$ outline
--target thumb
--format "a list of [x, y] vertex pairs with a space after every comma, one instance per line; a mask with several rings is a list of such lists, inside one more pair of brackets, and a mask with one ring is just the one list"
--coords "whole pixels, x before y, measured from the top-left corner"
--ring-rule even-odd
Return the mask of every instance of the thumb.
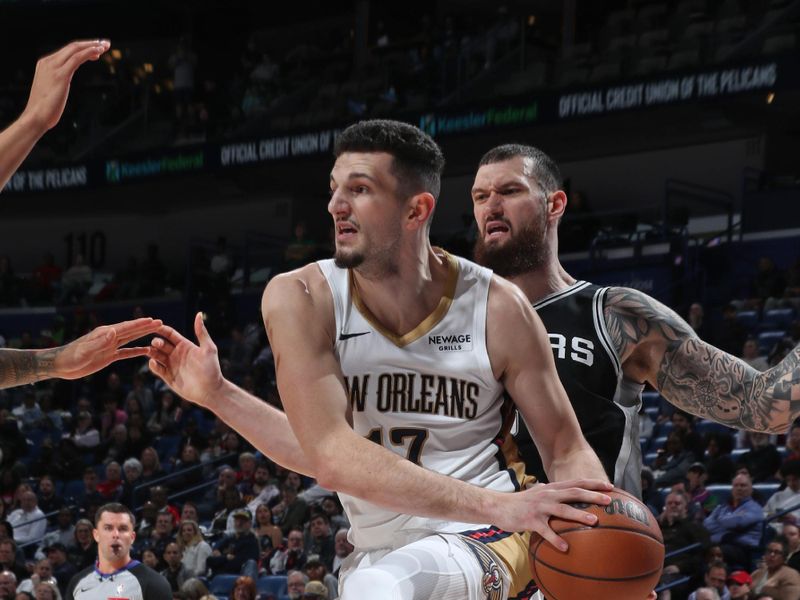
[[197, 312], [194, 323], [196, 336], [201, 347], [205, 347], [214, 344], [205, 326], [202, 312]]

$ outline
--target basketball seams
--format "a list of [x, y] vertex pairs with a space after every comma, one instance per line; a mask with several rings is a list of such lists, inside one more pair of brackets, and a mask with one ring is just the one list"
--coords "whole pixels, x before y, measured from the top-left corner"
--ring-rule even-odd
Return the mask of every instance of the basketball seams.
[[626, 531], [644, 536], [652, 539], [663, 546], [663, 539], [660, 539], [654, 535], [646, 531], [635, 529], [629, 527], [609, 525], [595, 525], [597, 526], [587, 527], [583, 526], [566, 529], [557, 530], [558, 535], [562, 535], [568, 533], [583, 531], [590, 531], [602, 529]]
[[544, 538], [540, 538], [536, 543], [534, 548], [531, 554], [534, 560], [530, 561], [532, 571], [532, 575], [539, 589], [547, 600], [559, 600], [556, 596], [550, 592], [548, 588], [544, 584], [538, 574], [537, 565], [540, 561], [537, 561], [535, 557], [537, 551], [540, 545], [544, 542]]
[[618, 582], [637, 581], [648, 578], [661, 571], [661, 566], [655, 569], [635, 576], [621, 577], [614, 578], [608, 577], [603, 577], [579, 574], [556, 567], [540, 560], [536, 559], [536, 562], [540, 563], [541, 565], [561, 574], [576, 578], [587, 580], [603, 582]]

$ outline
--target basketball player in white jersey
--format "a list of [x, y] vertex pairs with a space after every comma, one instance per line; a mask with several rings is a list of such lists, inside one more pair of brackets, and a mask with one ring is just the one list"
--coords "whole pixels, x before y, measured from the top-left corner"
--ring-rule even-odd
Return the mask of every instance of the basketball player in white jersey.
[[[641, 466], [636, 419], [642, 385], [648, 382], [675, 406], [696, 415], [735, 428], [782, 434], [800, 414], [800, 352], [797, 348], [775, 367], [764, 373], [699, 339], [690, 326], [666, 306], [638, 290], [616, 287], [603, 288], [572, 278], [558, 261], [558, 224], [568, 205], [557, 165], [547, 155], [534, 147], [511, 144], [490, 149], [481, 160], [471, 193], [479, 234], [475, 252], [476, 260], [518, 285], [539, 313], [549, 333], [557, 365], [584, 432], [615, 484], [640, 494], [639, 474]], [[524, 440], [526, 432], [522, 424], [520, 446], [533, 473], [535, 448]]]
[[[98, 371], [116, 360], [148, 355], [148, 348], [122, 348], [128, 342], [153, 332], [161, 325], [161, 321], [144, 318], [108, 326], [103, 326], [68, 344], [55, 348], [40, 350], [24, 350], [0, 349], [0, 388], [4, 388], [33, 383], [48, 378], [76, 379]], [[107, 40], [75, 41], [38, 61], [27, 105], [21, 116], [0, 133], [0, 191], [2, 189], [41, 137], [59, 121], [65, 106], [72, 77], [79, 66], [90, 60], [96, 60], [111, 46]]]
[[[443, 156], [433, 140], [414, 126], [390, 121], [366, 121], [348, 128], [337, 138], [328, 209], [336, 226], [336, 257], [276, 277], [266, 288], [262, 308], [276, 363], [279, 389], [290, 428], [283, 414], [222, 379], [214, 346], [198, 314], [195, 324], [199, 347], [165, 326], [154, 343], [150, 368], [183, 397], [209, 408], [268, 456], [287, 467], [315, 476], [322, 486], [339, 492], [352, 526], [350, 537], [356, 549], [342, 569], [340, 587], [344, 600], [430, 600], [497, 600], [528, 597], [533, 590], [528, 565], [528, 535], [510, 532], [536, 531], [562, 549], [567, 547], [546, 522], [554, 515], [587, 524], [595, 521], [567, 502], [608, 503], [608, 485], [601, 465], [584, 440], [557, 376], [545, 331], [528, 302], [515, 287], [474, 264], [430, 246], [428, 231], [439, 190]], [[557, 483], [526, 488], [518, 465], [507, 464], [500, 446], [508, 423], [502, 389], [507, 390], [532, 426], [548, 476]]]

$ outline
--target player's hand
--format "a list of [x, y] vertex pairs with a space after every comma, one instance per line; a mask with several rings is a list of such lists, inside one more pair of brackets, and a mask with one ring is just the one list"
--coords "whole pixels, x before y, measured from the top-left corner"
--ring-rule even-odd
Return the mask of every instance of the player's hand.
[[54, 349], [53, 376], [65, 379], [77, 379], [93, 373], [119, 360], [149, 355], [149, 347], [139, 347], [123, 348], [123, 346], [136, 339], [156, 332], [163, 325], [160, 320], [149, 318], [141, 318], [112, 325], [102, 326], [60, 348]]
[[211, 408], [217, 393], [225, 381], [221, 372], [217, 348], [205, 327], [201, 313], [197, 313], [194, 324], [199, 345], [194, 344], [171, 327], [164, 325], [157, 332], [158, 337], [151, 342], [149, 366], [152, 372], [165, 381], [167, 385], [182, 397], [203, 407]]
[[508, 531], [518, 531], [525, 530], [537, 533], [559, 550], [564, 551], [568, 550], [568, 544], [549, 526], [549, 518], [554, 517], [591, 526], [596, 524], [597, 519], [595, 515], [571, 506], [570, 503], [594, 504], [604, 506], [610, 504], [610, 497], [602, 492], [612, 491], [613, 487], [609, 482], [597, 479], [580, 479], [546, 484], [539, 484], [521, 492], [502, 495], [506, 498], [508, 522], [504, 525], [501, 521], [494, 522], [497, 526]]
[[110, 42], [106, 40], [74, 41], [54, 53], [40, 59], [37, 64], [28, 102], [23, 115], [30, 119], [42, 133], [52, 128], [62, 116], [67, 99], [72, 78], [79, 66], [90, 60], [95, 61], [110, 48]]

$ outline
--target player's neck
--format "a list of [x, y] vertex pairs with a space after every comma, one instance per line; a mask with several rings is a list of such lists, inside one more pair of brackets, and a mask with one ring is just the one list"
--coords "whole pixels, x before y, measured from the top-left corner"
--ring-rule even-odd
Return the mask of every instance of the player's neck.
[[548, 262], [542, 267], [507, 279], [517, 285], [525, 294], [528, 299], [533, 303], [549, 295], [564, 289], [575, 283], [575, 279], [567, 273], [558, 260]]
[[446, 289], [450, 275], [450, 263], [441, 250], [434, 251], [429, 244], [424, 251], [411, 253], [403, 260], [398, 260], [396, 272], [384, 274], [380, 277], [365, 277], [356, 270], [354, 274], [354, 280], [361, 300], [380, 324], [397, 335], [403, 335], [415, 328], [436, 309]]
[[130, 555], [118, 561], [110, 562], [100, 557], [96, 565], [97, 570], [104, 575], [109, 575], [118, 571], [126, 566], [131, 560]]

